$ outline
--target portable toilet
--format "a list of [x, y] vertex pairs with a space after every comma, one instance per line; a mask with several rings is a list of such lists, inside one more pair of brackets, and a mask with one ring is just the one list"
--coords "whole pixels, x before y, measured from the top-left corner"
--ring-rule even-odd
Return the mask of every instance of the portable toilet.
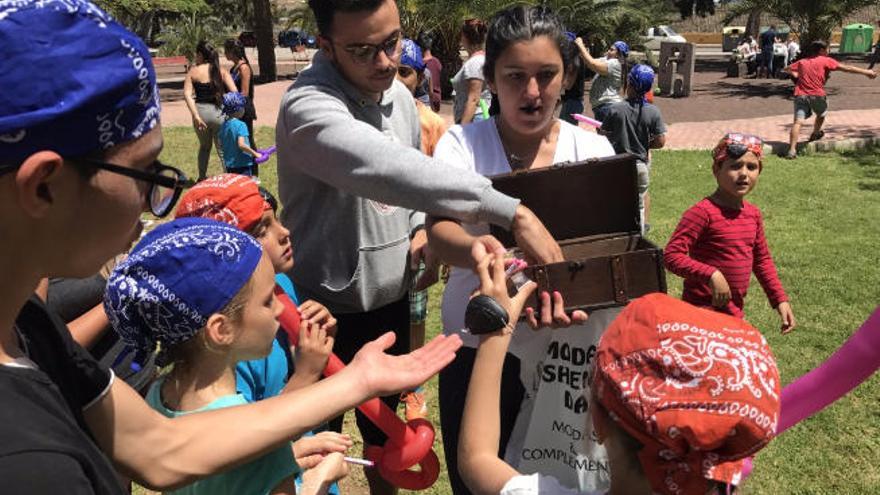
[[843, 28], [840, 42], [839, 53], [865, 53], [871, 51], [873, 40], [873, 26], [866, 24], [857, 24], [849, 24]]
[[722, 51], [727, 52], [734, 51], [737, 47], [741, 38], [743, 37], [746, 30], [746, 26], [727, 26], [722, 29]]

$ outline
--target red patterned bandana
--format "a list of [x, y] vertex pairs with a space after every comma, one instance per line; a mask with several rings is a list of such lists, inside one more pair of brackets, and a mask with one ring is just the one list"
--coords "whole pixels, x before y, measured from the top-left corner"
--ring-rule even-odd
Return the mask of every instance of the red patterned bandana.
[[723, 163], [728, 158], [738, 159], [747, 152], [752, 152], [762, 163], [763, 155], [763, 140], [759, 137], [752, 135], [737, 133], [728, 133], [717, 144], [713, 151], [713, 160], [716, 165]]
[[598, 348], [594, 389], [598, 400], [616, 423], [643, 445], [638, 455], [647, 478], [656, 494], [704, 495], [711, 480], [737, 485], [741, 479], [742, 460], [764, 447], [775, 434], [779, 413], [780, 383], [775, 360], [763, 336], [747, 323], [731, 316], [698, 308], [663, 294], [652, 294], [631, 302], [612, 323], [602, 337]]
[[262, 196], [256, 182], [248, 176], [237, 174], [221, 174], [202, 181], [187, 192], [181, 199], [176, 212], [176, 218], [189, 217], [198, 217], [214, 219], [234, 226], [243, 231], [248, 232], [259, 223], [264, 211], [272, 208]]

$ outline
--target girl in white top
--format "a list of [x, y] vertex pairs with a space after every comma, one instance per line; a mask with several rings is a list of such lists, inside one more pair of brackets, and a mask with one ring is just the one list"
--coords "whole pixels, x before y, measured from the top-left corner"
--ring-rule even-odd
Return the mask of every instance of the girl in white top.
[[[487, 82], [499, 104], [500, 113], [488, 120], [464, 126], [453, 126], [438, 143], [434, 156], [464, 170], [474, 170], [487, 176], [509, 173], [516, 169], [537, 169], [558, 163], [578, 161], [615, 154], [607, 138], [580, 129], [556, 118], [564, 81], [568, 76], [568, 41], [558, 18], [544, 8], [515, 7], [498, 13], [490, 24], [486, 46], [485, 74]], [[441, 303], [444, 334], [460, 334], [468, 348], [476, 349], [478, 340], [464, 331], [464, 311], [471, 292], [480, 284], [474, 270], [474, 260], [486, 252], [505, 250], [499, 241], [489, 235], [487, 224], [460, 224], [451, 220], [431, 219], [429, 229], [430, 245], [442, 260], [454, 266]], [[475, 353], [462, 348], [453, 364], [440, 375], [440, 406], [448, 468], [454, 492], [458, 475], [454, 458], [465, 391]], [[536, 365], [544, 358], [552, 331], [533, 332], [527, 329], [516, 333], [507, 360], [519, 361], [520, 377], [527, 392], [534, 389]], [[575, 324], [597, 339], [601, 329], [591, 328], [611, 320], [598, 316], [584, 324], [586, 316], [582, 311], [568, 316], [562, 310], [562, 295], [544, 293], [542, 297], [541, 325], [570, 326]], [[507, 450], [512, 463], [517, 464], [518, 448], [526, 434], [530, 406], [528, 399], [523, 405]], [[505, 374], [502, 396], [510, 389], [509, 382], [517, 379]], [[527, 308], [526, 312], [532, 325], [538, 327], [533, 309]], [[505, 410], [505, 416], [516, 415], [516, 410]], [[587, 486], [603, 485], [595, 478]], [[502, 431], [502, 438], [509, 438], [511, 431]], [[549, 311], [551, 297], [556, 311]], [[601, 458], [604, 452], [593, 452]]]
[[462, 125], [477, 121], [484, 120], [484, 108], [487, 108], [492, 98], [485, 81], [483, 69], [485, 60], [484, 46], [486, 38], [487, 26], [481, 19], [469, 19], [464, 22], [461, 32], [461, 44], [468, 54], [468, 58], [463, 64], [461, 68], [451, 80], [455, 94], [453, 110], [454, 122]]

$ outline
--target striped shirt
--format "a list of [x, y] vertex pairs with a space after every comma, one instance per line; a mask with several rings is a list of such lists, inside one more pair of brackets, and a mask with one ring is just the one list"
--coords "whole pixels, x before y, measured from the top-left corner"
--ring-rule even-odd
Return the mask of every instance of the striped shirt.
[[667, 269], [685, 279], [682, 299], [694, 305], [712, 307], [712, 291], [709, 283], [711, 276], [716, 269], [722, 273], [730, 286], [731, 298], [727, 306], [718, 310], [742, 318], [744, 301], [750, 282], [750, 276], [753, 271], [765, 292], [772, 307], [788, 300], [780, 281], [766, 241], [761, 213], [757, 207], [744, 201], [742, 209], [732, 209], [720, 206], [706, 197], [684, 213], [665, 250], [664, 259]]

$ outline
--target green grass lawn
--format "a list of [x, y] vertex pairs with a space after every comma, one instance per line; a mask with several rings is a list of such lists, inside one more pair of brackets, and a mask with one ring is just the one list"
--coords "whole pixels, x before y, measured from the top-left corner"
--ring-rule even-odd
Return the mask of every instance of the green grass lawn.
[[[806, 155], [792, 162], [769, 156], [757, 187], [749, 199], [763, 210], [768, 239], [783, 283], [790, 296], [798, 323], [795, 333], [780, 336], [778, 315], [769, 307], [759, 285], [754, 281], [745, 309], [748, 319], [768, 337], [779, 363], [784, 384], [817, 366], [842, 344], [880, 302], [880, 249], [880, 163], [877, 152], [867, 151], [855, 153]], [[752, 494], [880, 494], [880, 470], [874, 466], [880, 455], [880, 377], [874, 376], [844, 399], [784, 434], [758, 456], [755, 470], [745, 491]], [[684, 210], [715, 189], [708, 152], [670, 151], [655, 153], [651, 190], [652, 203], [650, 239], [663, 246]], [[165, 129], [165, 149], [161, 158], [194, 176], [197, 141], [190, 128]], [[440, 331], [439, 312], [440, 287], [434, 287], [431, 294], [428, 328], [429, 337]], [[347, 493], [366, 493], [364, 478], [357, 470], [342, 486]], [[264, 185], [275, 191], [276, 181], [274, 158], [263, 166], [260, 177]], [[439, 426], [435, 379], [428, 383], [432, 420]], [[263, 147], [274, 141], [274, 130], [264, 126], [257, 131], [258, 144]], [[450, 492], [445, 473], [428, 493], [446, 494]], [[681, 295], [680, 279], [669, 275], [670, 294]], [[216, 155], [212, 157], [210, 173], [220, 173]], [[438, 440], [435, 447], [443, 463], [442, 448]], [[348, 431], [353, 432], [352, 421], [347, 422]]]

